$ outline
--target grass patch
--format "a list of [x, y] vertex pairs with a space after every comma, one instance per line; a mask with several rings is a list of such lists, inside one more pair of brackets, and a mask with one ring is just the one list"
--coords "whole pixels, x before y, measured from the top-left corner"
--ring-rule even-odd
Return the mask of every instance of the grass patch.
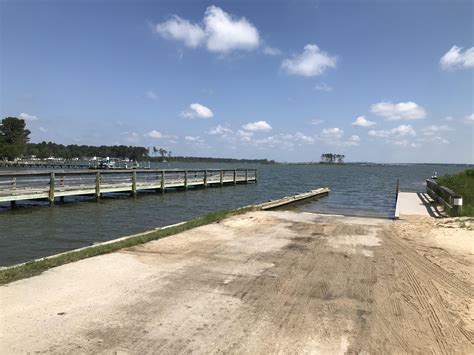
[[182, 224], [168, 228], [160, 229], [132, 237], [131, 238], [107, 244], [87, 247], [81, 250], [75, 250], [58, 255], [54, 257], [41, 259], [29, 262], [18, 266], [0, 270], [0, 285], [6, 284], [14, 281], [38, 275], [51, 268], [84, 259], [116, 251], [125, 248], [134, 246], [182, 232], [197, 227], [216, 222], [228, 217], [244, 213], [255, 209], [252, 207], [247, 207], [225, 211], [212, 212], [200, 217], [189, 220]]
[[437, 181], [439, 184], [448, 188], [455, 192], [455, 193], [463, 196], [462, 216], [474, 216], [474, 169], [468, 169], [464, 171], [457, 174], [451, 175], [445, 175], [438, 178]]

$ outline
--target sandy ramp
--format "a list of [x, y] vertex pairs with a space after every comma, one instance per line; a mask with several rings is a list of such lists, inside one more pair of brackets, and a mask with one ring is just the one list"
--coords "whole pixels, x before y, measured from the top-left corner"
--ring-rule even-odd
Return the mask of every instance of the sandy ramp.
[[464, 247], [454, 247], [444, 233], [445, 227], [423, 218], [404, 222], [286, 212], [252, 212], [123, 251], [89, 259], [52, 269], [38, 276], [1, 287], [0, 353], [50, 352], [55, 353], [209, 353], [265, 353], [424, 352], [447, 353], [455, 351], [468, 352], [473, 349], [472, 276], [472, 232], [450, 227], [450, 231], [463, 233]]

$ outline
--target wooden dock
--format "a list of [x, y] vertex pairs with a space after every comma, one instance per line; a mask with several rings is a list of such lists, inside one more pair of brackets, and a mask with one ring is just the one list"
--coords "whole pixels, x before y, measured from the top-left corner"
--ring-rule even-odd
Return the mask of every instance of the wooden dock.
[[98, 201], [104, 193], [129, 193], [135, 196], [139, 191], [154, 190], [163, 193], [168, 189], [175, 189], [204, 188], [218, 186], [252, 183], [257, 183], [257, 169], [222, 169], [170, 170], [148, 170], [96, 170], [60, 172], [56, 171], [46, 172], [24, 172], [0, 174], [0, 202], [11, 202], [12, 206], [17, 201], [26, 200], [47, 199], [52, 206], [56, 198], [63, 200], [65, 196], [80, 196], [93, 195]]

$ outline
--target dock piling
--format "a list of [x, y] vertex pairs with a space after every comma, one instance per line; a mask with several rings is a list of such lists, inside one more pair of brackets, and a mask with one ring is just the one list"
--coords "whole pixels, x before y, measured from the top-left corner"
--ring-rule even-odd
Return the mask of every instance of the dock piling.
[[100, 172], [96, 172], [95, 181], [95, 196], [97, 201], [99, 201], [101, 197], [100, 186], [101, 180], [101, 176]]
[[50, 207], [54, 205], [55, 191], [55, 173], [53, 172], [50, 173], [49, 193], [48, 199]]

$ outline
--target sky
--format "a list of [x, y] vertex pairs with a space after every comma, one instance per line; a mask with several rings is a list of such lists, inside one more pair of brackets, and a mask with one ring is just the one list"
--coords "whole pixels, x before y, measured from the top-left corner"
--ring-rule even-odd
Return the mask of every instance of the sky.
[[1, 39], [0, 46], [0, 117], [14, 116], [26, 119], [32, 142], [51, 141], [64, 144], [122, 144], [164, 148], [176, 155], [242, 158], [266, 158], [284, 162], [302, 162], [319, 161], [320, 155], [328, 152], [344, 154], [347, 161], [364, 161], [388, 163], [474, 163], [474, 110], [473, 106], [474, 42], [474, 6], [472, 0], [460, 1], [396, 0], [388, 1], [250, 1], [172, 1], [0, 0]]

